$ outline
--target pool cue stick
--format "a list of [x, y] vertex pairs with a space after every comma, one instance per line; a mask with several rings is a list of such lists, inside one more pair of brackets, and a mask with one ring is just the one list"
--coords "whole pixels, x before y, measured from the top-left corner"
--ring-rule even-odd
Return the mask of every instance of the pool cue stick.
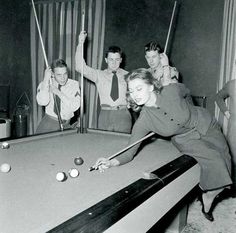
[[39, 36], [42, 48], [44, 58], [46, 65], [46, 67], [49, 67], [48, 62], [46, 55], [46, 54], [43, 42], [41, 33], [39, 24], [37, 15], [34, 2], [35, 1], [31, 0], [34, 14], [37, 27], [39, 34]]
[[[40, 28], [37, 15], [34, 2], [35, 1], [31, 0], [34, 14], [37, 27], [38, 31], [41, 44], [44, 58], [47, 69], [49, 67], [48, 60], [46, 54], [44, 45], [41, 32], [40, 29]], [[59, 110], [56, 100], [55, 96], [53, 93], [54, 105], [55, 103], [58, 118], [59, 126], [60, 126], [60, 130], [62, 131], [64, 130], [63, 126], [62, 121]], [[52, 84], [51, 79], [49, 80], [50, 84]]]
[[[142, 138], [131, 144], [121, 150], [114, 154], [108, 157], [107, 159], [110, 160], [116, 157], [120, 154], [129, 149], [135, 145], [154, 135], [156, 133], [152, 132], [148, 134]], [[97, 170], [99, 165], [95, 167], [95, 166], [90, 167], [89, 171]]]
[[170, 34], [172, 26], [174, 16], [176, 7], [177, 1], [175, 1], [173, 9], [170, 23], [169, 27], [166, 41], [164, 51], [165, 55], [166, 53], [166, 52], [168, 44]]
[[[84, 74], [84, 61], [83, 63], [84, 59], [83, 57], [84, 55], [84, 42], [81, 47], [81, 74], [80, 72], [81, 76], [81, 97], [80, 102], [81, 100], [80, 105], [80, 133], [83, 133], [83, 126], [84, 110], [84, 76], [83, 78]], [[82, 15], [82, 27], [81, 31], [84, 32], [85, 17], [85, 13], [83, 10]]]

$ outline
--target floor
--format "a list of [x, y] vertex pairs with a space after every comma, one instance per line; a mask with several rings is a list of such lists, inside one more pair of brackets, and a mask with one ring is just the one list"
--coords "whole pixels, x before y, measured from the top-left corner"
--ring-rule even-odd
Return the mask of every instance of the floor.
[[196, 199], [193, 201], [189, 207], [188, 219], [188, 223], [183, 232], [181, 233], [235, 233], [236, 231], [236, 198], [231, 197], [224, 200], [219, 203], [218, 204], [214, 210], [214, 216], [215, 220], [212, 222], [206, 220], [201, 211], [201, 202]]

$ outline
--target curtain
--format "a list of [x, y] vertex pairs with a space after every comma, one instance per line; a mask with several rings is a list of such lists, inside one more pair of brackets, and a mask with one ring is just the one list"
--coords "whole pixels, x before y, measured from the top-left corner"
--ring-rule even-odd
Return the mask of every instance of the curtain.
[[[103, 57], [104, 44], [105, 26], [105, 16], [106, 0], [89, 0], [88, 21], [88, 45], [87, 49], [89, 52], [87, 58], [87, 62], [91, 67], [101, 69]], [[87, 88], [84, 93], [90, 93], [88, 100], [87, 98], [86, 112], [89, 114], [84, 114], [88, 117], [86, 119], [88, 124], [87, 126], [91, 128], [97, 128], [98, 124], [98, 116], [100, 109], [98, 94], [96, 88], [94, 84], [88, 81], [89, 85], [85, 85]], [[93, 39], [91, 42], [91, 37]]]
[[[217, 93], [224, 85], [224, 84], [233, 79], [236, 77], [236, 0], [225, 0], [224, 9], [223, 23], [222, 42], [221, 55], [220, 72], [220, 76], [217, 85]], [[216, 117], [223, 128], [223, 132], [226, 134], [227, 133], [227, 129], [228, 121], [220, 111], [218, 107], [219, 106], [216, 106], [215, 113]], [[227, 100], [227, 104], [229, 105], [231, 100]]]
[[[51, 0], [44, 1], [39, 1], [35, 2], [35, 6], [39, 23], [46, 54], [49, 66], [54, 59], [60, 58], [66, 61], [69, 71], [69, 78], [80, 81], [79, 73], [75, 72], [75, 53], [78, 40], [78, 36], [81, 30], [81, 20], [82, 12], [85, 11], [85, 23], [84, 27], [88, 34], [88, 46], [85, 50], [85, 57], [87, 57], [87, 63], [94, 68], [101, 68], [103, 52], [105, 19], [105, 0]], [[43, 80], [44, 72], [46, 65], [45, 63], [34, 14], [33, 9], [31, 9], [31, 16], [30, 20], [31, 30], [31, 58], [32, 80], [33, 106], [33, 115], [31, 125], [31, 131], [34, 133], [38, 125], [44, 114], [43, 108], [36, 103], [36, 92], [38, 84]], [[84, 85], [85, 105], [85, 113], [84, 117], [87, 125], [92, 126], [93, 122], [96, 122], [97, 116], [97, 94], [94, 85], [85, 80]]]

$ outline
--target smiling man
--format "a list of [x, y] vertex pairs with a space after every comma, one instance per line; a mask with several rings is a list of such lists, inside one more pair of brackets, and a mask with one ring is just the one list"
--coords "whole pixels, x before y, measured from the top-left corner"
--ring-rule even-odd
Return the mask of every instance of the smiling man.
[[86, 32], [81, 32], [79, 36], [79, 43], [77, 47], [75, 59], [76, 63], [76, 70], [81, 73], [82, 63], [83, 66], [84, 77], [95, 83], [99, 95], [101, 106], [101, 110], [99, 115], [98, 124], [98, 128], [103, 130], [130, 133], [132, 124], [131, 116], [127, 107], [126, 95], [127, 85], [124, 79], [124, 77], [128, 72], [119, 67], [122, 61], [122, 52], [120, 48], [116, 46], [111, 46], [108, 50], [105, 55], [105, 61], [108, 67], [104, 70], [100, 70], [92, 68], [86, 65], [82, 55], [82, 46], [84, 43], [87, 36]]
[[[68, 74], [67, 65], [64, 60], [60, 59], [54, 60], [51, 66], [45, 70], [44, 79], [39, 85], [37, 89], [37, 95], [36, 97], [38, 105], [45, 106], [45, 115], [41, 121], [35, 133], [43, 133], [47, 132], [58, 131], [60, 128], [58, 120], [58, 114], [60, 114], [64, 128], [70, 128], [70, 121], [73, 116], [75, 111], [80, 108], [80, 94], [79, 83], [76, 81], [68, 78]], [[54, 94], [55, 98], [52, 98]]]
[[145, 45], [145, 57], [147, 62], [149, 66], [149, 70], [154, 77], [156, 79], [161, 82], [162, 85], [165, 86], [171, 83], [177, 83], [179, 78], [179, 74], [176, 68], [174, 67], [168, 66], [170, 65], [166, 62], [167, 58], [166, 54], [162, 53], [161, 50], [160, 46], [155, 42], [152, 41]]

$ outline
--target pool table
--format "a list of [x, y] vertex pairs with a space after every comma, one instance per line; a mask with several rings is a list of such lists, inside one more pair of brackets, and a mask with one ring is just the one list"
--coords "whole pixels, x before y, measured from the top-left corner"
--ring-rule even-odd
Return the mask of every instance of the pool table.
[[[148, 139], [133, 161], [124, 165], [108, 169], [102, 173], [96, 170], [90, 172], [89, 169], [99, 157], [108, 157], [125, 147], [130, 135], [88, 129], [86, 133], [79, 133], [75, 130], [46, 134], [7, 141], [11, 147], [7, 149], [0, 149], [0, 164], [7, 163], [11, 165], [11, 170], [7, 173], [0, 172], [0, 228], [2, 233], [16, 233], [67, 232], [84, 232], [131, 233], [146, 232], [189, 192], [198, 184], [199, 180], [200, 169], [195, 160], [186, 155], [181, 155], [177, 149], [168, 141], [154, 138]], [[72, 168], [78, 168], [80, 175], [75, 178], [68, 177], [64, 182], [59, 182], [56, 178], [57, 172], [67, 172]], [[85, 162], [81, 165], [75, 165], [73, 159], [77, 157], [82, 157]], [[149, 179], [146, 174], [152, 173], [156, 175], [154, 179]]]

